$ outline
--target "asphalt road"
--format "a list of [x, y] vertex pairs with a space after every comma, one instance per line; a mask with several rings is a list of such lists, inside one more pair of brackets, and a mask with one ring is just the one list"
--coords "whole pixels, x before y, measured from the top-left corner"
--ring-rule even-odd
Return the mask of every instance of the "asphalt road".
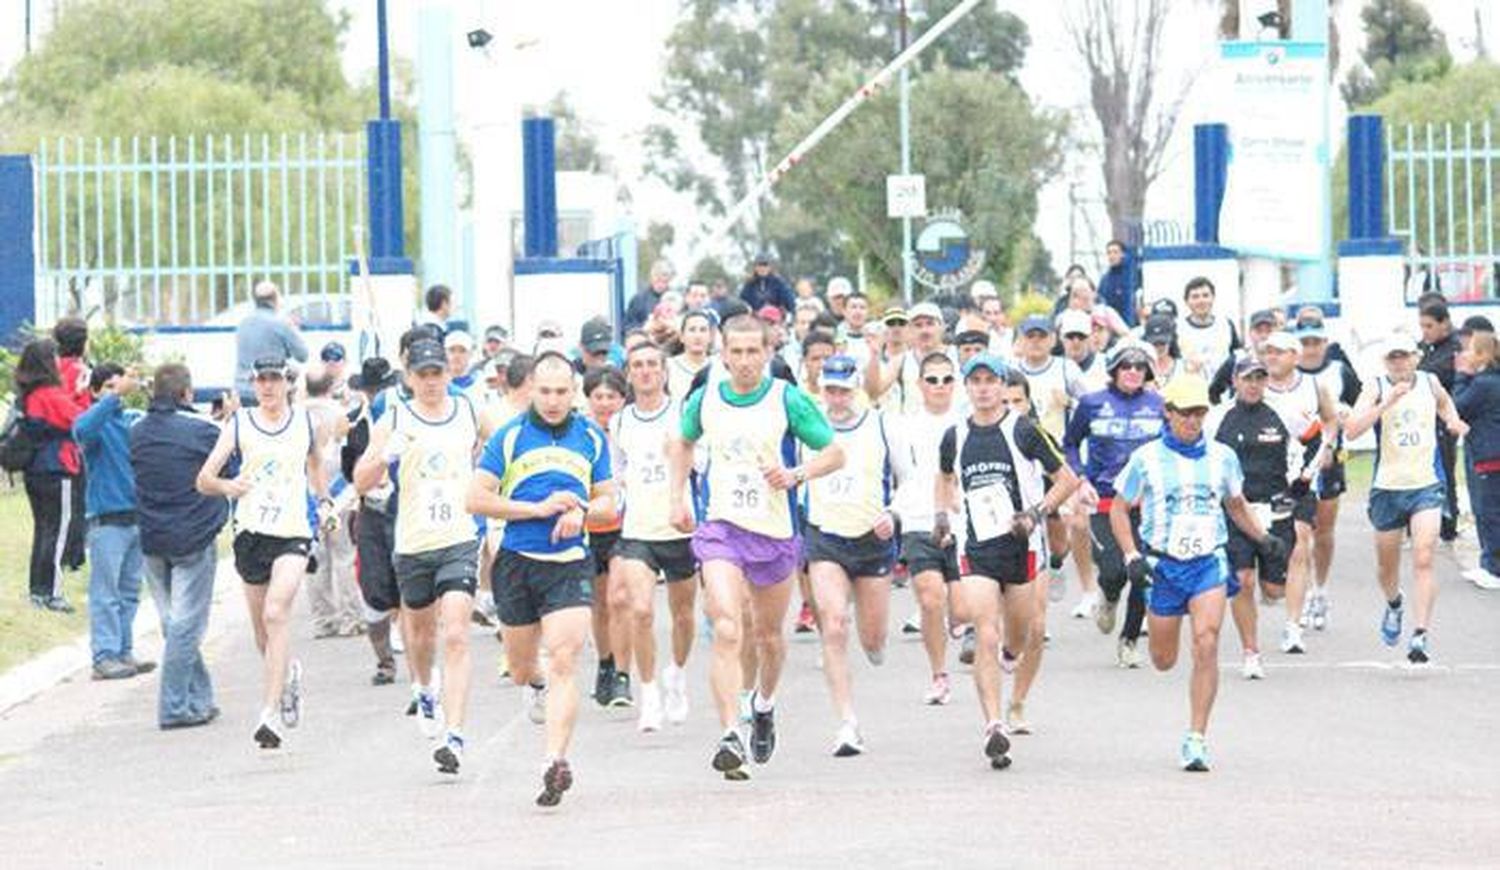
[[[432, 866], [436, 864], [542, 867], [710, 866], [730, 861], [773, 867], [1074, 865], [1271, 866], [1489, 865], [1500, 858], [1500, 593], [1482, 593], [1458, 578], [1451, 553], [1439, 557], [1444, 583], [1433, 634], [1434, 665], [1416, 672], [1378, 641], [1379, 608], [1366, 525], [1354, 508], [1346, 511], [1330, 629], [1310, 636], [1307, 656], [1267, 655], [1268, 680], [1242, 683], [1234, 634], [1225, 627], [1225, 676], [1209, 740], [1215, 769], [1205, 776], [1180, 773], [1174, 760], [1186, 717], [1186, 672], [1118, 671], [1112, 644], [1089, 623], [1053, 613], [1051, 646], [1028, 712], [1037, 733], [1017, 738], [1012, 769], [992, 772], [980, 755], [980, 716], [967, 669], [955, 666], [955, 701], [945, 708], [924, 708], [925, 662], [918, 641], [894, 635], [885, 667], [876, 670], [855, 656], [856, 692], [868, 753], [838, 760], [829, 752], [836, 725], [810, 638], [794, 636], [779, 707], [780, 748], [748, 783], [726, 783], [708, 768], [716, 736], [701, 655], [693, 658], [693, 713], [685, 726], [646, 737], [636, 733], [633, 716], [585, 706], [572, 755], [577, 784], [556, 811], [536, 808], [542, 734], [521, 715], [518, 690], [495, 679], [493, 641], [475, 633], [478, 674], [463, 774], [454, 780], [435, 773], [427, 744], [403, 713], [407, 687], [370, 687], [368, 648], [362, 639], [312, 641], [304, 618], [295, 644], [307, 667], [307, 720], [279, 753], [259, 752], [251, 742], [259, 671], [236, 587], [224, 576], [208, 651], [224, 717], [210, 727], [166, 734], [155, 729], [155, 677], [113, 684], [70, 681], [0, 718], [0, 838], [4, 866]], [[1273, 650], [1280, 612], [1262, 609], [1262, 645]], [[897, 591], [896, 622], [911, 612], [909, 592]]]

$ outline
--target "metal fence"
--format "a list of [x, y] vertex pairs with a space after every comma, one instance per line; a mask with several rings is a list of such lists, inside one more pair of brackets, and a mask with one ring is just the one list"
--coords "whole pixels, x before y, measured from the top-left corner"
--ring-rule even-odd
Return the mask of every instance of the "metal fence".
[[67, 313], [105, 314], [124, 326], [198, 325], [237, 321], [236, 308], [247, 306], [252, 286], [265, 278], [279, 283], [290, 308], [334, 320], [348, 310], [348, 261], [364, 201], [364, 140], [359, 134], [316, 134], [60, 139], [41, 142], [36, 156], [37, 278], [36, 320], [43, 324]]
[[1497, 296], [1497, 264], [1495, 199], [1500, 198], [1500, 145], [1489, 121], [1479, 122], [1414, 125], [1389, 128], [1387, 148], [1387, 203], [1391, 234], [1406, 240], [1407, 256], [1413, 277], [1409, 284], [1409, 296], [1427, 289], [1439, 289], [1454, 301], [1494, 300]]

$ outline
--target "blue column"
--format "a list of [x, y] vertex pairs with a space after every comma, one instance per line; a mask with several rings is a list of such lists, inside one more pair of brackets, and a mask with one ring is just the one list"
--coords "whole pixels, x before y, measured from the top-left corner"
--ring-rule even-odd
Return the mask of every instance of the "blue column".
[[552, 118], [528, 118], [523, 121], [524, 206], [524, 253], [527, 258], [556, 257], [558, 253], [556, 189], [555, 182], [555, 126]]
[[370, 269], [373, 274], [411, 274], [412, 268], [404, 253], [401, 148], [400, 122], [392, 120], [373, 120], [366, 123], [367, 149], [367, 202], [370, 232]]
[[1226, 187], [1229, 150], [1227, 125], [1220, 123], [1194, 125], [1194, 167], [1195, 241], [1200, 244], [1218, 244], [1219, 217]]
[[1384, 187], [1383, 118], [1376, 115], [1351, 115], [1347, 122], [1348, 150], [1348, 207], [1350, 240], [1385, 238]]
[[22, 325], [34, 321], [36, 273], [35, 250], [34, 175], [31, 155], [0, 155], [0, 343], [10, 345]]

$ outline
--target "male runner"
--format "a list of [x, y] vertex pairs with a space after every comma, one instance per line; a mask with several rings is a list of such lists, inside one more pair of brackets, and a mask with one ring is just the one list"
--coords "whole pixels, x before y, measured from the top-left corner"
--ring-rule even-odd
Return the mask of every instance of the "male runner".
[[1282, 634], [1281, 652], [1301, 655], [1305, 650], [1301, 621], [1312, 566], [1313, 530], [1317, 509], [1317, 496], [1310, 491], [1313, 479], [1331, 457], [1338, 426], [1336, 403], [1314, 377], [1302, 374], [1297, 367], [1301, 351], [1300, 341], [1290, 332], [1278, 331], [1265, 340], [1261, 352], [1268, 374], [1264, 395], [1264, 402], [1278, 413], [1292, 439], [1288, 444], [1289, 456], [1288, 472], [1293, 481], [1293, 520], [1297, 540], [1289, 561], [1285, 589], [1286, 619]]
[[[1334, 444], [1333, 453], [1328, 463], [1318, 474], [1313, 488], [1317, 498], [1313, 552], [1314, 585], [1306, 599], [1305, 611], [1306, 621], [1313, 629], [1320, 631], [1326, 628], [1330, 608], [1327, 592], [1331, 571], [1340, 498], [1347, 488], [1342, 432]], [[1333, 352], [1323, 325], [1322, 312], [1314, 307], [1299, 312], [1296, 335], [1302, 345], [1298, 371], [1314, 378], [1325, 393], [1335, 400], [1337, 416], [1343, 421], [1357, 400], [1361, 389], [1360, 381], [1352, 366], [1340, 355]]]
[[[844, 461], [829, 424], [807, 394], [765, 371], [771, 348], [766, 325], [748, 316], [735, 316], [724, 323], [724, 361], [729, 377], [695, 390], [686, 401], [679, 438], [672, 443], [670, 490], [673, 524], [681, 532], [693, 530], [694, 520], [683, 492], [692, 463], [692, 446], [701, 440], [706, 445], [706, 522], [694, 533], [693, 550], [701, 565], [707, 598], [706, 609], [713, 626], [712, 688], [723, 734], [713, 758], [713, 767], [730, 780], [748, 779], [743, 742], [739, 736], [737, 702], [743, 676], [739, 659], [742, 631], [741, 610], [747, 593], [758, 657], [753, 691], [751, 749], [756, 763], [767, 763], [775, 748], [774, 702], [785, 653], [783, 622], [800, 553], [793, 520], [792, 488], [838, 469]], [[819, 453], [806, 464], [790, 468], [794, 438]]]
[[[326, 435], [316, 431], [307, 413], [289, 405], [289, 367], [283, 357], [258, 358], [252, 366], [253, 388], [258, 407], [237, 409], [198, 473], [196, 484], [199, 493], [234, 498], [234, 558], [236, 570], [242, 580], [256, 643], [264, 662], [263, 704], [253, 739], [263, 749], [277, 749], [283, 741], [282, 725], [293, 728], [300, 724], [302, 664], [290, 655], [289, 615], [305, 573], [314, 530], [309, 515], [309, 493], [317, 493], [320, 519], [332, 509], [325, 467], [319, 458]], [[233, 456], [238, 458], [238, 470], [231, 478], [219, 475]]]
[[885, 360], [884, 354], [872, 354], [865, 373], [865, 387], [871, 400], [879, 403], [889, 390], [894, 388], [898, 392], [883, 407], [903, 413], [910, 413], [922, 406], [919, 383], [921, 360], [931, 353], [946, 350], [944, 342], [944, 322], [940, 308], [932, 302], [922, 302], [910, 308], [907, 332], [909, 346], [897, 356]]
[[[1179, 750], [1183, 770], [1201, 772], [1210, 769], [1205, 735], [1218, 684], [1218, 638], [1228, 594], [1237, 591], [1224, 556], [1227, 541], [1226, 514], [1269, 562], [1285, 555], [1283, 541], [1265, 532], [1244, 499], [1240, 466], [1229, 447], [1203, 437], [1203, 423], [1210, 404], [1204, 379], [1194, 374], [1183, 374], [1163, 389], [1168, 427], [1159, 439], [1137, 449], [1116, 479], [1119, 486], [1108, 515], [1116, 540], [1121, 541], [1131, 583], [1150, 583], [1150, 649], [1153, 665], [1160, 671], [1171, 670], [1178, 657], [1182, 616], [1190, 617], [1193, 668], [1190, 684], [1190, 726]], [[1139, 545], [1134, 531], [1139, 510]]]
[[[614, 549], [620, 537], [621, 517], [617, 514], [600, 520], [592, 520], [585, 526], [589, 549], [595, 563], [595, 583], [592, 608], [592, 631], [598, 659], [593, 699], [601, 706], [621, 708], [633, 706], [629, 672], [631, 630], [628, 624], [613, 625], [610, 606]], [[613, 416], [623, 407], [629, 387], [619, 369], [607, 366], [588, 369], [582, 382], [588, 418], [602, 431], [608, 433]], [[617, 669], [616, 656], [624, 660], [625, 666]]]
[[890, 575], [896, 554], [896, 521], [889, 509], [891, 489], [891, 453], [882, 411], [859, 407], [856, 394], [859, 387], [859, 363], [853, 356], [839, 354], [829, 358], [823, 365], [822, 380], [825, 410], [834, 434], [834, 443], [844, 451], [844, 465], [836, 471], [808, 483], [805, 556], [820, 618], [823, 670], [840, 723], [832, 753], [839, 758], [862, 754], [864, 746], [854, 709], [848, 659], [849, 607], [852, 592], [860, 643], [872, 665], [883, 664], [890, 595]]
[[[691, 536], [672, 526], [667, 451], [680, 423], [680, 404], [666, 395], [666, 355], [657, 345], [640, 344], [627, 353], [627, 374], [634, 400], [613, 418], [611, 436], [625, 508], [620, 540], [616, 546], [618, 573], [612, 580], [612, 622], [630, 629], [630, 658], [616, 660], [616, 667], [628, 673], [632, 665], [640, 684], [641, 701], [638, 727], [643, 733], [660, 730], [663, 718], [679, 726], [687, 719], [688, 701], [685, 667], [693, 639], [697, 565], [691, 549]], [[658, 577], [665, 579], [671, 620], [672, 658], [661, 673], [661, 683], [656, 682], [656, 642], [654, 632], [654, 595]]]
[[[409, 632], [407, 652], [417, 685], [418, 725], [425, 737], [439, 741], [432, 754], [440, 773], [457, 774], [464, 750], [463, 728], [471, 671], [468, 632], [478, 571], [478, 534], [473, 518], [463, 509], [476, 453], [484, 435], [469, 397], [450, 395], [451, 371], [443, 345], [424, 339], [409, 347], [406, 366], [412, 397], [392, 403], [372, 430], [368, 446], [355, 469], [355, 488], [363, 494], [381, 487], [388, 478], [395, 483], [394, 567]], [[442, 704], [433, 692], [433, 668], [440, 622], [442, 637]]]
[[923, 702], [929, 705], [947, 705], [952, 693], [946, 666], [947, 629], [944, 604], [958, 604], [955, 583], [959, 577], [955, 543], [939, 548], [932, 539], [938, 458], [937, 449], [944, 433], [961, 419], [954, 402], [955, 366], [946, 353], [930, 353], [921, 363], [922, 408], [913, 413], [896, 417], [891, 457], [898, 486], [893, 506], [901, 527], [901, 557], [909, 573], [920, 614], [920, 629], [932, 677]]
[[[946, 430], [940, 445], [934, 535], [940, 545], [953, 536], [949, 517], [957, 512], [961, 492], [965, 518], [963, 555], [960, 560], [962, 592], [968, 617], [976, 627], [978, 648], [974, 668], [975, 684], [985, 722], [983, 750], [995, 770], [1010, 766], [1010, 742], [1001, 719], [1002, 673], [1012, 674], [1030, 642], [1035, 602], [1036, 555], [1041, 548], [1043, 520], [1078, 487], [1078, 480], [1055, 445], [1029, 417], [1012, 413], [1005, 402], [1004, 386], [1008, 368], [999, 357], [986, 353], [972, 359], [962, 369], [972, 409], [971, 417]], [[1042, 475], [1055, 475], [1056, 482], [1049, 488]], [[1000, 638], [1003, 615], [1004, 641]]]
[[1351, 441], [1374, 427], [1377, 447], [1367, 514], [1375, 530], [1378, 578], [1387, 603], [1382, 619], [1381, 636], [1385, 646], [1395, 646], [1402, 637], [1403, 599], [1399, 584], [1399, 557], [1403, 537], [1410, 532], [1414, 581], [1416, 586], [1415, 627], [1408, 644], [1408, 661], [1417, 666], [1430, 660], [1428, 636], [1437, 589], [1433, 571], [1433, 552], [1438, 538], [1445, 495], [1442, 483], [1443, 468], [1436, 437], [1439, 418], [1454, 436], [1462, 436], [1469, 428], [1459, 417], [1450, 397], [1432, 373], [1417, 371], [1416, 344], [1400, 337], [1393, 338], [1384, 353], [1385, 373], [1367, 383], [1345, 427]]
[[[573, 408], [576, 389], [572, 364], [558, 351], [540, 353], [532, 367], [532, 408], [500, 428], [487, 442], [469, 488], [464, 509], [476, 515], [507, 521], [493, 572], [493, 587], [513, 681], [522, 686], [524, 702], [532, 721], [546, 724], [546, 757], [539, 806], [556, 806], [572, 784], [572, 771], [566, 757], [578, 709], [577, 658], [589, 630], [594, 563], [584, 540], [584, 522], [614, 515], [615, 492], [605, 434]], [[538, 668], [538, 644], [546, 645], [548, 660], [545, 678]]]
[[1216, 299], [1216, 289], [1209, 279], [1199, 276], [1188, 281], [1184, 289], [1184, 302], [1187, 310], [1178, 323], [1176, 332], [1185, 370], [1206, 379], [1212, 378], [1219, 369], [1241, 346], [1240, 336], [1229, 318], [1215, 314], [1213, 310]]

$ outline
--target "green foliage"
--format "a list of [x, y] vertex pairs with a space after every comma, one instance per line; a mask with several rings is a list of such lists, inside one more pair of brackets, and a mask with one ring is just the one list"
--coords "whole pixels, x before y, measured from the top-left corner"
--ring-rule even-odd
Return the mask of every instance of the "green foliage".
[[544, 107], [544, 113], [554, 119], [556, 126], [556, 166], [559, 171], [605, 172], [609, 167], [609, 160], [602, 150], [596, 133], [591, 125], [579, 116], [566, 91], [559, 91]]
[[1347, 103], [1356, 108], [1368, 106], [1392, 90], [1397, 84], [1433, 81], [1447, 74], [1453, 63], [1443, 32], [1434, 25], [1430, 13], [1419, 0], [1374, 0], [1360, 11], [1367, 42], [1361, 53], [1362, 64], [1351, 69], [1341, 91]]

